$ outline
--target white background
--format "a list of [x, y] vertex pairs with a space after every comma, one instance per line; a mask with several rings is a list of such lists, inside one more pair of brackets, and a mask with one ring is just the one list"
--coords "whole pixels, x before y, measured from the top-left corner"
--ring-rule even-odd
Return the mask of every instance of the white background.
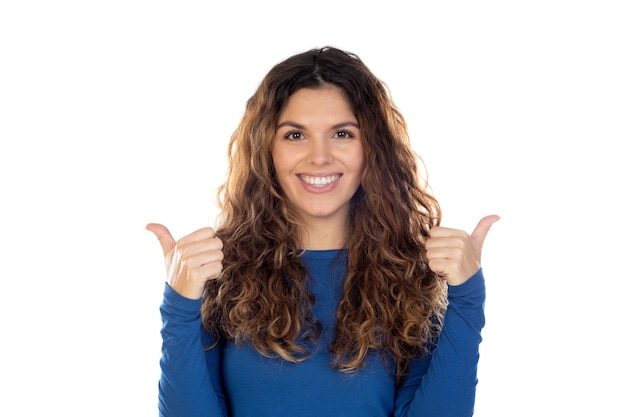
[[487, 319], [481, 353], [475, 416], [623, 416], [624, 320], [622, 294], [625, 224], [623, 145], [626, 138], [626, 16], [617, 1], [548, 1], [407, 2], [277, 1], [224, 2], [106, 1], [12, 1], [0, 4], [0, 335], [0, 415], [155, 416], [160, 350], [160, 305], [164, 274], [158, 241], [142, 227], [149, 222], [166, 223], [177, 238], [215, 220], [214, 191], [224, 176], [226, 144], [256, 86], [270, 67], [293, 53], [329, 44], [355, 52], [388, 86], [409, 124], [415, 149], [424, 158], [433, 189], [442, 204], [444, 225], [471, 231], [481, 216], [496, 213], [502, 217], [488, 235], [482, 257], [488, 286]]

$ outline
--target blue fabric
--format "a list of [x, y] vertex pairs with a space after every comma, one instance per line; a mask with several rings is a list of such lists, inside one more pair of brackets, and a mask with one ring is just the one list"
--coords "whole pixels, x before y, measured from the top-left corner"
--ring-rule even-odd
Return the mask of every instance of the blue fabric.
[[335, 321], [334, 314], [342, 293], [342, 286], [346, 271], [347, 256], [345, 250], [307, 251], [302, 258], [310, 273], [311, 288], [316, 300], [313, 313], [323, 324], [324, 330], [311, 358], [299, 364], [262, 356], [246, 343], [240, 347], [228, 342], [206, 352], [203, 348], [212, 341], [202, 327], [200, 313], [201, 300], [189, 300], [179, 295], [166, 284], [161, 309], [163, 323], [162, 334], [163, 340], [161, 366], [162, 372], [159, 384], [159, 413], [164, 417], [234, 416], [274, 417], [365, 416], [456, 417], [473, 416], [481, 328], [484, 324], [485, 285], [481, 269], [463, 285], [449, 287], [449, 303], [438, 345], [430, 357], [413, 360], [409, 374], [402, 387], [395, 389], [393, 377], [384, 368], [380, 355], [372, 354], [368, 359], [366, 367], [351, 375], [341, 373], [330, 366], [331, 358], [326, 349], [331, 340]]

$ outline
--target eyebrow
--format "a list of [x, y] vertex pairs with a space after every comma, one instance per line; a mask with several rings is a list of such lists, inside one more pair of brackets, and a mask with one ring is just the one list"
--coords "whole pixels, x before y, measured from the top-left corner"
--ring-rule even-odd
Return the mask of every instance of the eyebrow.
[[[359, 129], [360, 127], [358, 123], [354, 122], [346, 121], [347, 122], [342, 122], [331, 126], [331, 130], [333, 129], [337, 129], [350, 126]], [[286, 121], [279, 124], [278, 123], [277, 129], [287, 126], [292, 127], [299, 129], [305, 129], [305, 126], [295, 122], [290, 121]]]

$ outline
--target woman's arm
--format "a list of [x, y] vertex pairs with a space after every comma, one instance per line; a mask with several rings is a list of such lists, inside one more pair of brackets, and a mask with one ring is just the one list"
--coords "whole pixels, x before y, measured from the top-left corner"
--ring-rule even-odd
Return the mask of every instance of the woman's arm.
[[151, 222], [145, 228], [154, 233], [158, 239], [164, 255], [166, 272], [166, 285], [161, 311], [163, 325], [161, 330], [162, 338], [161, 377], [159, 383], [159, 413], [163, 417], [227, 416], [224, 395], [219, 378], [220, 372], [220, 357], [219, 350], [205, 354], [204, 347], [210, 344], [210, 340], [203, 344], [202, 338], [203, 332], [200, 312], [205, 282], [219, 277], [222, 269], [223, 247], [222, 241], [216, 237], [212, 228], [206, 227], [198, 230], [176, 241], [166, 226]]
[[163, 326], [161, 331], [162, 337], [161, 375], [158, 388], [159, 396], [159, 416], [164, 417], [192, 417], [227, 416], [226, 403], [220, 376], [220, 351], [219, 346], [206, 353], [204, 347], [210, 343], [209, 336], [202, 329], [200, 314], [201, 300], [194, 300], [183, 297], [166, 284], [161, 312]]
[[445, 315], [443, 327], [436, 347], [431, 356], [413, 361], [409, 374], [403, 385], [397, 392], [395, 416], [419, 417], [469, 417], [473, 415], [477, 377], [477, 368], [479, 356], [479, 345], [482, 340], [481, 331], [485, 322], [484, 314], [485, 284], [481, 269], [462, 285], [449, 287], [449, 305]]

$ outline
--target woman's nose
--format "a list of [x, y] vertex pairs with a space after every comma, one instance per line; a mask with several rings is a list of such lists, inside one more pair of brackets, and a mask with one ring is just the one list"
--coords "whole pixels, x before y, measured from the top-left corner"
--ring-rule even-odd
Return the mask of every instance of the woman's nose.
[[329, 164], [332, 160], [332, 155], [330, 147], [331, 146], [330, 141], [323, 138], [314, 138], [309, 142], [308, 157], [308, 163], [315, 165], [324, 165]]

